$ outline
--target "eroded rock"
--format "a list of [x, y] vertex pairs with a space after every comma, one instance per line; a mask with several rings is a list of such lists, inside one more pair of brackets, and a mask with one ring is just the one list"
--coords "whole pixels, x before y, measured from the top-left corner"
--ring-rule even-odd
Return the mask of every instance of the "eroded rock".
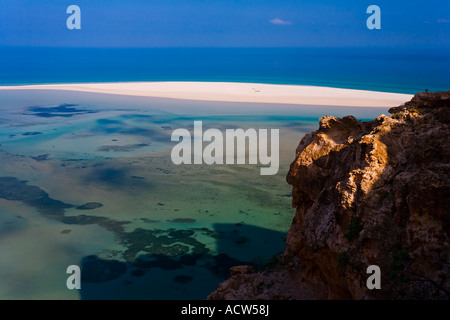
[[[249, 274], [235, 273], [232, 278], [221, 284], [216, 292], [210, 295], [209, 299], [301, 299], [305, 298], [358, 299], [448, 299], [450, 284], [450, 253], [449, 249], [450, 227], [450, 128], [450, 91], [434, 93], [419, 93], [409, 102], [389, 110], [391, 117], [382, 115], [369, 122], [359, 122], [353, 117], [338, 118], [329, 116], [320, 119], [320, 129], [303, 137], [296, 151], [296, 157], [287, 176], [287, 182], [292, 185], [293, 205], [297, 210], [287, 237], [285, 251], [275, 269]], [[367, 267], [374, 264], [382, 268], [381, 290], [370, 290], [366, 287]], [[296, 259], [302, 263], [293, 264]]]

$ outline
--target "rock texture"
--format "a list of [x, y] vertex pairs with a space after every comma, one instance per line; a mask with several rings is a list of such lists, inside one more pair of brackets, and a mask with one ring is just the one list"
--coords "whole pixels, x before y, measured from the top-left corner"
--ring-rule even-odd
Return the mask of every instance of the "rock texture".
[[[274, 267], [257, 273], [250, 268], [240, 268], [246, 272], [232, 272], [232, 276], [207, 298], [215, 299], [448, 299], [450, 290], [450, 176], [450, 91], [433, 93], [419, 93], [409, 102], [389, 110], [391, 117], [382, 115], [370, 122], [360, 122], [351, 116], [340, 118], [328, 116], [321, 118], [319, 130], [304, 136], [296, 151], [296, 159], [291, 165], [286, 181], [292, 185], [293, 205], [297, 211], [287, 236], [285, 252]], [[381, 290], [369, 290], [366, 285], [368, 265], [378, 265], [381, 270]]]

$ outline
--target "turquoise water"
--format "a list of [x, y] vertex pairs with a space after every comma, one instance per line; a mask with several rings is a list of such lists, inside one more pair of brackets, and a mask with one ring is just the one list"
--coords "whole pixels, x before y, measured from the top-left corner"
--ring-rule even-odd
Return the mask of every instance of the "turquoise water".
[[119, 49], [66, 48], [0, 47], [0, 85], [89, 82], [146, 81], [224, 81], [311, 85], [405, 93], [411, 94], [427, 89], [431, 91], [448, 90], [450, 86], [450, 50], [402, 49], [390, 48], [386, 49], [368, 48], [179, 48]]
[[[285, 249], [285, 237], [295, 212], [291, 205], [291, 189], [285, 178], [299, 142], [305, 133], [318, 129], [318, 118], [325, 114], [340, 116], [352, 114], [361, 119], [368, 119], [387, 112], [386, 108], [351, 108], [300, 106], [293, 108], [275, 104], [257, 109], [258, 104], [239, 104], [242, 114], [221, 115], [230, 103], [189, 101], [45, 90], [0, 90], [0, 294], [0, 299], [203, 299], [229, 276], [229, 268], [235, 265], [250, 264], [261, 267]], [[204, 128], [260, 128], [280, 130], [280, 167], [277, 175], [261, 177], [258, 165], [174, 165], [169, 154], [175, 143], [170, 141], [171, 132], [178, 127], [192, 130], [195, 120], [203, 121]], [[82, 287], [80, 291], [69, 291], [66, 286], [66, 268], [70, 265], [80, 265], [82, 272]], [[177, 114], [168, 110], [181, 110]], [[266, 114], [258, 114], [262, 108]]]

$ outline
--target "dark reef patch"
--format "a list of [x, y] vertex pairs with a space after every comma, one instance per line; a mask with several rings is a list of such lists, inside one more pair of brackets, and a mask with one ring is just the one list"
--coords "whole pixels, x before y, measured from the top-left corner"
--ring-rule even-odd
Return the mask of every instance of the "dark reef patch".
[[111, 161], [107, 161], [98, 164], [93, 167], [89, 168], [89, 170], [86, 174], [84, 179], [86, 184], [100, 184], [115, 188], [125, 192], [132, 192], [134, 195], [136, 192], [143, 191], [148, 192], [153, 186], [151, 182], [144, 178], [142, 179], [137, 178], [133, 173], [133, 169], [127, 166], [120, 166], [110, 165]]
[[77, 210], [93, 210], [98, 208], [103, 207], [103, 205], [102, 203], [94, 202], [90, 202], [83, 205], [76, 207]]
[[181, 238], [190, 237], [194, 235], [196, 233], [192, 230], [174, 230], [176, 231], [171, 231], [167, 234], [172, 238], [176, 238], [181, 239]]
[[[64, 216], [66, 209], [75, 207], [73, 205], [64, 203], [64, 202], [50, 198], [48, 194], [37, 186], [28, 185], [26, 180], [25, 182], [13, 177], [0, 177], [0, 198], [16, 201], [21, 201], [27, 205], [36, 208], [40, 214], [50, 219], [56, 220], [68, 225], [85, 225], [96, 224], [110, 231], [117, 233], [124, 232], [123, 225], [131, 223], [130, 221], [118, 221], [104, 217], [82, 215], [76, 216]], [[89, 203], [84, 206], [91, 207], [99, 207], [100, 203]]]
[[147, 257], [156, 257], [160, 256], [169, 257], [175, 257], [190, 253], [202, 255], [208, 253], [206, 245], [198, 241], [194, 238], [195, 232], [191, 230], [179, 230], [171, 229], [167, 231], [158, 229], [150, 230], [140, 228], [128, 233], [122, 233], [119, 235], [120, 241], [128, 248], [123, 254], [124, 258], [130, 263], [135, 262], [139, 253], [145, 253]]
[[169, 220], [168, 220], [169, 222], [182, 223], [192, 223], [196, 222], [196, 220], [192, 218], [175, 218], [177, 219]]
[[66, 216], [56, 219], [60, 221], [65, 224], [74, 225], [89, 225], [96, 224], [108, 230], [119, 234], [124, 232], [124, 225], [131, 223], [130, 221], [118, 221], [104, 217], [94, 216], [80, 215], [78, 216]]
[[43, 133], [41, 132], [28, 132], [21, 134], [24, 136], [30, 136], [39, 135]]
[[165, 174], [169, 174], [173, 171], [163, 168], [158, 168], [160, 167], [156, 168], [155, 169]]
[[142, 127], [141, 121], [132, 117], [128, 115], [124, 115], [114, 119], [101, 119], [97, 120], [97, 125], [92, 131], [95, 135], [96, 133], [107, 134], [121, 134], [137, 136], [142, 137], [149, 138], [153, 141], [161, 142], [165, 142], [170, 141], [170, 133], [165, 130], [156, 130], [148, 126], [148, 122], [145, 127]]
[[59, 217], [64, 215], [65, 209], [74, 207], [73, 205], [64, 203], [64, 202], [50, 198], [48, 194], [37, 186], [29, 185], [28, 186], [27, 181], [21, 181], [14, 177], [0, 177], [0, 198], [17, 201], [21, 201], [28, 205], [37, 209], [39, 213], [49, 217]]
[[97, 151], [106, 152], [111, 152], [109, 151], [116, 152], [128, 152], [136, 150], [136, 149], [149, 146], [150, 145], [146, 143], [143, 143], [139, 144], [132, 144], [119, 146], [117, 145], [110, 145], [100, 146], [97, 150]]
[[75, 115], [87, 114], [91, 113], [95, 113], [95, 111], [89, 110], [83, 110], [74, 108], [79, 105], [73, 104], [62, 104], [56, 107], [47, 107], [33, 106], [26, 109], [31, 113], [23, 113], [26, 115], [32, 115], [45, 118], [58, 117], [71, 117]]
[[48, 156], [51, 154], [43, 154], [41, 155], [36, 156], [32, 157], [34, 156], [30, 157], [34, 160], [39, 162], [42, 161], [48, 160]]
[[70, 229], [67, 229], [63, 230], [59, 233], [63, 234], [67, 234], [71, 233], [72, 230]]
[[159, 220], [153, 220], [146, 218], [140, 218], [140, 220], [146, 223], [157, 223], [161, 221]]
[[86, 183], [93, 183], [91, 182], [97, 183], [104, 184], [112, 186], [121, 186], [122, 188], [127, 185], [130, 179], [128, 175], [130, 170], [128, 168], [100, 167], [95, 167], [90, 170], [90, 173], [86, 177]]

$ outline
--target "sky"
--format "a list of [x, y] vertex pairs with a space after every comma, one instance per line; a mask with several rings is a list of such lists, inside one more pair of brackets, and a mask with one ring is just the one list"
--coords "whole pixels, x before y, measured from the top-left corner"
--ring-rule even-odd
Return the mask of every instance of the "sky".
[[[0, 0], [0, 46], [86, 47], [311, 47], [390, 47], [415, 48], [430, 47], [450, 50], [450, 0], [409, 1], [399, 0], [348, 0], [344, 1], [328, 0], [131, 0]], [[69, 30], [65, 23], [70, 15], [65, 12], [69, 5], [78, 5], [81, 10], [81, 30]], [[369, 30], [365, 24], [370, 14], [366, 13], [368, 5], [378, 5], [381, 10], [381, 30]]]

